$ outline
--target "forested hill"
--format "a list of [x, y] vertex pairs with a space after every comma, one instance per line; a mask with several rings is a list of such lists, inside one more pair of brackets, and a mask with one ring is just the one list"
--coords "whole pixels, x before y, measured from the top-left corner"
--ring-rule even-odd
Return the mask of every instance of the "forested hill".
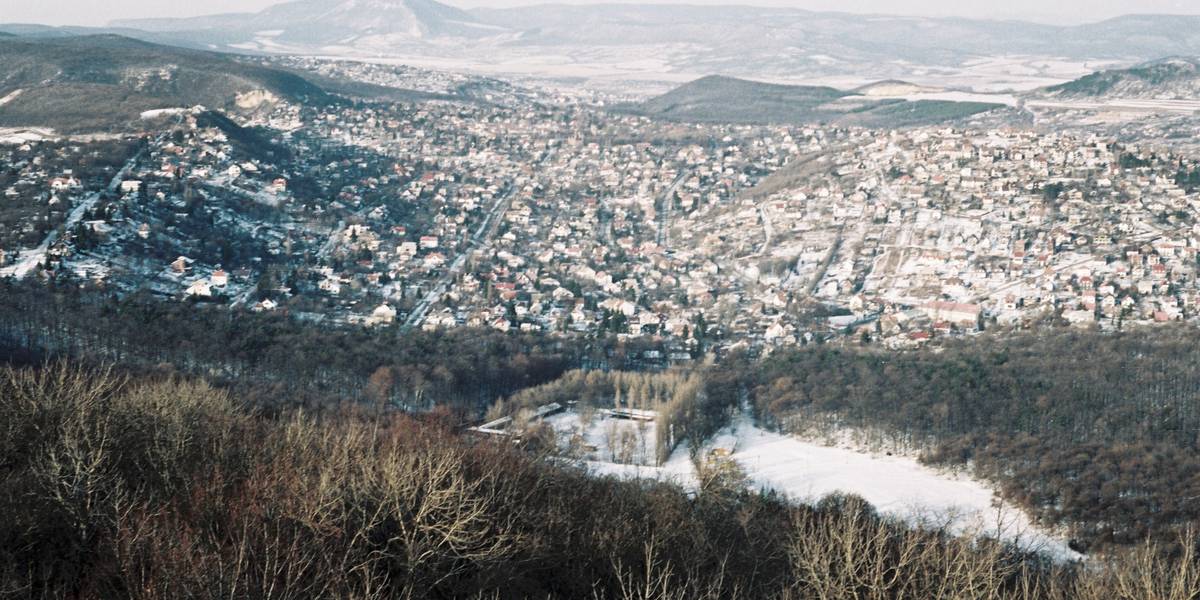
[[1195, 58], [1176, 57], [1151, 62], [1125, 69], [1099, 71], [1069, 82], [1046, 88], [1045, 93], [1051, 96], [1086, 99], [1107, 98], [1130, 99], [1162, 99], [1171, 97], [1181, 99], [1194, 99], [1200, 92], [1200, 61]]
[[324, 90], [294, 73], [241, 62], [227, 55], [154, 44], [114, 35], [31, 38], [8, 36], [0, 39], [0, 62], [5, 66], [0, 75], [0, 98], [9, 97], [0, 107], [0, 126], [47, 127], [63, 131], [107, 130], [136, 123], [143, 111], [201, 106], [216, 110], [250, 110], [273, 99], [297, 102], [325, 102], [331, 98]]
[[925, 100], [911, 101], [872, 97], [828, 87], [773, 84], [721, 76], [708, 76], [683, 85], [662, 95], [637, 104], [619, 106], [617, 110], [663, 119], [690, 122], [777, 124], [835, 123], [873, 127], [905, 127], [952, 122], [1002, 108], [997, 104]]
[[1200, 520], [1200, 427], [1200, 349], [1193, 343], [1200, 332], [1190, 327], [1141, 329], [1111, 334], [1064, 329], [1012, 337], [992, 336], [949, 345], [943, 349], [900, 354], [853, 351], [819, 347], [777, 353], [762, 364], [745, 367], [759, 418], [793, 429], [814, 426], [870, 428], [926, 450], [926, 460], [949, 465], [972, 465], [976, 473], [1000, 483], [1006, 497], [1028, 507], [1049, 526], [1070, 528], [1078, 548], [1089, 550], [1132, 544], [1148, 536], [1159, 537]]
[[376, 329], [311, 323], [290, 316], [170, 302], [139, 293], [119, 299], [100, 292], [81, 291], [74, 284], [48, 288], [35, 284], [0, 281], [0, 359], [29, 365], [70, 355], [93, 365], [120, 364], [126, 369], [158, 371], [164, 368], [188, 375], [204, 375], [271, 409], [302, 406], [320, 410], [348, 401], [364, 401], [367, 384], [376, 371], [387, 373], [395, 388], [394, 404], [413, 410], [425, 410], [437, 404], [470, 416], [501, 396], [550, 380], [584, 363], [583, 349], [529, 336], [508, 336], [492, 331], [463, 331], [441, 334], [418, 332], [402, 335], [393, 328]]
[[[1069, 532], [1076, 549], [1092, 554], [1133, 545], [1147, 538], [1167, 543], [1180, 528], [1200, 521], [1200, 421], [1200, 353], [1193, 343], [1199, 331], [1184, 326], [1109, 333], [1054, 328], [1038, 334], [987, 335], [929, 350], [899, 353], [816, 345], [776, 352], [763, 361], [735, 353], [685, 374], [700, 376], [704, 393], [681, 406], [679, 433], [699, 443], [725, 424], [746, 395], [760, 423], [787, 431], [840, 431], [847, 427], [877, 432], [880, 438], [923, 450], [927, 462], [966, 468], [996, 483], [1005, 500], [1025, 506], [1044, 529]], [[606, 339], [570, 340], [548, 335], [503, 334], [489, 329], [401, 333], [396, 327], [375, 329], [315, 323], [288, 316], [164, 301], [138, 294], [119, 298], [69, 282], [50, 286], [0, 281], [0, 361], [31, 365], [66, 356], [94, 366], [117, 364], [132, 372], [173, 373], [205, 377], [271, 414], [301, 407], [321, 413], [348, 402], [418, 412], [440, 408], [456, 414], [460, 422], [476, 422], [500, 398], [520, 403], [534, 386], [542, 386], [531, 403], [562, 401], [612, 393], [613, 380], [600, 373], [583, 377], [576, 369], [633, 371], [650, 367], [639, 359], [655, 346]]]

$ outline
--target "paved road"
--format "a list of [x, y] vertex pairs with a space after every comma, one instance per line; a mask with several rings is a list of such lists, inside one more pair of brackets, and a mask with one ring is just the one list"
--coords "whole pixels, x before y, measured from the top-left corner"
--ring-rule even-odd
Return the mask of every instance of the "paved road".
[[682, 184], [692, 173], [685, 170], [680, 173], [672, 183], [659, 197], [659, 201], [663, 208], [659, 221], [656, 242], [661, 248], [667, 248], [670, 242], [670, 223], [672, 216], [674, 206], [673, 197], [675, 193]]
[[510, 185], [494, 202], [485, 217], [451, 265], [439, 279], [432, 289], [420, 300], [403, 324], [402, 330], [407, 331], [421, 324], [431, 307], [446, 293], [456, 277], [463, 271], [470, 252], [483, 246], [489, 241], [498, 228], [501, 215], [506, 212], [516, 191], [515, 185]]
[[[82, 199], [69, 214], [67, 219], [61, 227], [50, 231], [40, 245], [31, 250], [22, 251], [20, 260], [10, 266], [0, 270], [0, 278], [12, 276], [17, 279], [23, 279], [36, 269], [53, 245], [59, 239], [59, 231], [69, 231], [81, 221], [85, 213], [94, 207], [103, 192], [93, 192]], [[117, 191], [122, 183], [128, 176], [145, 151], [143, 149], [130, 158], [110, 182], [105, 191], [112, 193]]]

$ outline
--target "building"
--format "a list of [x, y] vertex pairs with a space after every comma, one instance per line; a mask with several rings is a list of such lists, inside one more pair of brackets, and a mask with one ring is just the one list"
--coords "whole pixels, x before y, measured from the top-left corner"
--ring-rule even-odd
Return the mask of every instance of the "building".
[[969, 304], [939, 301], [923, 304], [920, 308], [931, 321], [944, 321], [962, 327], [973, 327], [977, 325], [980, 312], [980, 306], [973, 304]]

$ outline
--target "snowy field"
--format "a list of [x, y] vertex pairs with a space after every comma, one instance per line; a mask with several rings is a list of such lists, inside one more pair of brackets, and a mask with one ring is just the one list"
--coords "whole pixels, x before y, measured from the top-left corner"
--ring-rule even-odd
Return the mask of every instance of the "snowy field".
[[998, 537], [1027, 549], [1041, 551], [1060, 559], [1069, 560], [1082, 558], [1061, 540], [1036, 529], [1026, 515], [1016, 507], [1005, 505], [988, 485], [964, 476], [947, 473], [927, 467], [908, 457], [875, 455], [845, 448], [823, 446], [758, 428], [744, 415], [713, 441], [715, 445], [734, 448], [732, 458], [740, 464], [756, 485], [783, 493], [795, 501], [815, 502], [828, 495], [838, 492], [856, 494], [871, 503], [881, 514], [897, 517], [915, 524], [947, 525], [956, 533]]
[[17, 89], [0, 98], [0, 106], [3, 106], [9, 103], [18, 97], [24, 90], [22, 89]]
[[[1083, 558], [1062, 540], [1037, 529], [1023, 511], [1002, 502], [988, 485], [963, 475], [926, 467], [912, 458], [868, 453], [845, 447], [831, 447], [760, 429], [744, 414], [705, 446], [705, 455], [712, 448], [728, 449], [756, 487], [781, 492], [794, 501], [813, 503], [833, 493], [850, 493], [864, 498], [882, 514], [917, 524], [945, 527], [957, 534], [997, 537], [1029, 550], [1041, 551], [1062, 561]], [[663, 465], [655, 465], [655, 423], [606, 418], [598, 411], [586, 420], [573, 410], [546, 418], [564, 451], [573, 445], [581, 463], [593, 474], [630, 478], [646, 478], [677, 483], [686, 490], [697, 490], [697, 477], [686, 442], [679, 445]]]

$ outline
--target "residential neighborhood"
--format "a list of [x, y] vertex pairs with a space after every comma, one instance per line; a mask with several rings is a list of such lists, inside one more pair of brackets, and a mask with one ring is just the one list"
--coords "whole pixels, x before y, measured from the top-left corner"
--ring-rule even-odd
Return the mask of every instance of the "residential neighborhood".
[[216, 303], [374, 327], [435, 330], [460, 327], [665, 341], [674, 360], [691, 360], [709, 349], [770, 348], [835, 340], [901, 349], [996, 328], [1027, 328], [1046, 323], [1108, 329], [1197, 318], [1200, 293], [1196, 278], [1200, 167], [1192, 156], [1153, 144], [1135, 145], [1096, 132], [934, 127], [882, 130], [849, 127], [689, 124], [654, 120], [602, 108], [608, 97], [518, 86], [418, 69], [290, 57], [317, 72], [436, 92], [469, 88], [494, 100], [312, 105], [275, 102], [239, 124], [201, 108], [145, 114], [146, 124], [164, 132], [77, 144], [25, 137], [0, 145], [5, 228], [0, 249], [0, 275], [65, 278], [128, 292], [142, 289], [174, 301]]

